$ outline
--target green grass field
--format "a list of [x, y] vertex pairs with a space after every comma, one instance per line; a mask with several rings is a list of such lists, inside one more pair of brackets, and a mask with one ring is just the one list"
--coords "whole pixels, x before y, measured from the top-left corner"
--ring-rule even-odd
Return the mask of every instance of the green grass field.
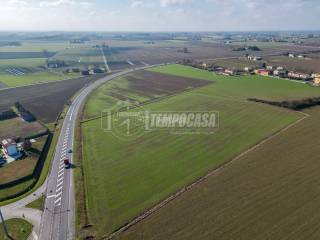
[[193, 239], [206, 240], [217, 239], [221, 240], [240, 239], [255, 239], [259, 240], [276, 239], [286, 239], [299, 240], [303, 239], [316, 240], [320, 237], [319, 224], [320, 216], [319, 212], [320, 206], [319, 198], [320, 194], [318, 173], [320, 168], [319, 156], [320, 152], [319, 125], [320, 107], [305, 111], [312, 116], [304, 120], [292, 128], [282, 133], [255, 150], [249, 153], [211, 177], [163, 208], [159, 212], [144, 220], [116, 239], [128, 240], [139, 239], [147, 239], [160, 240], [164, 239], [185, 240]]
[[[21, 219], [12, 219], [7, 221], [6, 222], [6, 223], [10, 237], [16, 240], [25, 240], [28, 238], [32, 231], [32, 225], [29, 223]], [[3, 240], [10, 240], [10, 239], [6, 237], [2, 227], [2, 224], [0, 224], [0, 239]]]
[[309, 97], [320, 97], [320, 88], [310, 86], [303, 84], [280, 79], [273, 78], [254, 75], [255, 76], [242, 76], [232, 77], [217, 75], [208, 72], [179, 65], [172, 65], [168, 66], [150, 69], [152, 71], [153, 71], [187, 77], [190, 76], [201, 79], [210, 80], [215, 80], [216, 82], [214, 89], [203, 90], [202, 93], [207, 93], [212, 95], [240, 100], [245, 100], [250, 97], [269, 100], [290, 100], [301, 99]]
[[69, 43], [67, 42], [62, 42], [64, 41], [58, 42], [59, 41], [53, 42], [29, 41], [24, 41], [21, 46], [6, 46], [0, 47], [0, 52], [40, 52], [44, 50], [55, 52], [60, 51], [66, 49], [69, 45]]
[[26, 207], [36, 209], [43, 211], [44, 210], [45, 202], [45, 197], [43, 194], [42, 196], [33, 202], [27, 205]]
[[[87, 202], [90, 220], [93, 225], [92, 231], [99, 236], [109, 233], [144, 210], [212, 169], [229, 160], [258, 142], [302, 117], [301, 114], [280, 108], [245, 101], [249, 97], [256, 97], [270, 99], [292, 99], [320, 95], [320, 89], [314, 88], [297, 83], [262, 77], [231, 77], [217, 76], [207, 72], [177, 65], [156, 68], [151, 70], [165, 73], [216, 81], [214, 84], [175, 96], [162, 101], [144, 106], [142, 110], [174, 111], [220, 111], [220, 128], [214, 135], [173, 135], [163, 131], [154, 131], [132, 141], [122, 141], [101, 129], [101, 119], [90, 121], [82, 124], [84, 150], [83, 148], [84, 167], [86, 182]], [[94, 94], [89, 100], [87, 107], [91, 113], [99, 110], [95, 105], [97, 99]]]
[[[60, 71], [47, 71], [45, 68], [46, 64], [44, 58], [28, 58], [24, 59], [10, 59], [0, 60], [0, 83], [4, 84], [8, 87], [22, 86], [36, 83], [52, 81], [63, 80], [79, 76], [79, 74], [65, 74]], [[20, 76], [9, 74], [6, 70], [9, 68], [13, 68], [24, 69], [25, 74]]]

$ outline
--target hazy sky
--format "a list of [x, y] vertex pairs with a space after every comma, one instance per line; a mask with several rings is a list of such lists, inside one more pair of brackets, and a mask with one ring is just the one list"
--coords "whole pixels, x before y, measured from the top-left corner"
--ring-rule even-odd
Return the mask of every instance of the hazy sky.
[[0, 0], [0, 30], [68, 30], [137, 31], [209, 31], [232, 30], [320, 30], [320, 0], [90, 0]]

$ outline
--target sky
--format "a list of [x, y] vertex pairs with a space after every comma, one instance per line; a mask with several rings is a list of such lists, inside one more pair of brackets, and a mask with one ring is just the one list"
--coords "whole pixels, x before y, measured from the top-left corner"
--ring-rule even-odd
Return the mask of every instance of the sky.
[[193, 31], [251, 31], [282, 30], [320, 30], [320, 22], [319, 18], [320, 8], [320, 0], [0, 0], [0, 31], [14, 30], [25, 31], [53, 31], [57, 30], [70, 31]]

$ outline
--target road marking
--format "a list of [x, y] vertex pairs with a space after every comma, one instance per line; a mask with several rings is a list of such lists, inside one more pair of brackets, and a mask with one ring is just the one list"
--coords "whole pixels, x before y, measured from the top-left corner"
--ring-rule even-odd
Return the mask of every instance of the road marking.
[[59, 174], [58, 173], [58, 178], [59, 178], [64, 175], [64, 172], [63, 172]]
[[56, 187], [60, 187], [63, 183], [63, 181], [62, 181], [56, 185], [58, 186]]
[[60, 169], [58, 173], [62, 173], [60, 172], [64, 171], [63, 167], [62, 169]]
[[60, 191], [57, 195], [56, 193], [56, 197], [60, 197], [62, 195], [62, 191]]
[[60, 192], [62, 190], [63, 186], [60, 187], [56, 189], [56, 193]]
[[61, 202], [61, 197], [58, 198], [58, 199], [53, 202], [56, 204], [59, 202]]
[[32, 232], [33, 238], [36, 240], [38, 240], [38, 236], [33, 230]]
[[70, 115], [70, 119], [69, 119], [71, 122], [73, 115], [73, 111], [74, 113], [75, 108], [72, 108], [71, 114]]
[[64, 177], [62, 176], [59, 180], [58, 178], [58, 182], [62, 181]]
[[57, 196], [55, 195], [51, 195], [46, 197], [48, 198], [46, 199], [54, 198]]
[[129, 60], [127, 60], [127, 63], [132, 66], [136, 65], [134, 64]]

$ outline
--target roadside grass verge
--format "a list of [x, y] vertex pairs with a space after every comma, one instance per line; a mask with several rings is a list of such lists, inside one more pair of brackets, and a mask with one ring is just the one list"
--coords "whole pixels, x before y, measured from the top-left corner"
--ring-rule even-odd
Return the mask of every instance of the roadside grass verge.
[[[20, 240], [25, 240], [28, 238], [32, 231], [32, 225], [26, 221], [25, 221], [21, 219], [11, 219], [6, 221], [6, 226], [7, 224], [9, 234], [13, 239]], [[0, 224], [0, 239], [7, 240], [11, 240], [6, 237], [1, 223]]]
[[31, 203], [26, 206], [26, 207], [36, 209], [43, 211], [44, 210], [45, 202], [45, 196], [43, 195], [41, 195], [38, 199]]

